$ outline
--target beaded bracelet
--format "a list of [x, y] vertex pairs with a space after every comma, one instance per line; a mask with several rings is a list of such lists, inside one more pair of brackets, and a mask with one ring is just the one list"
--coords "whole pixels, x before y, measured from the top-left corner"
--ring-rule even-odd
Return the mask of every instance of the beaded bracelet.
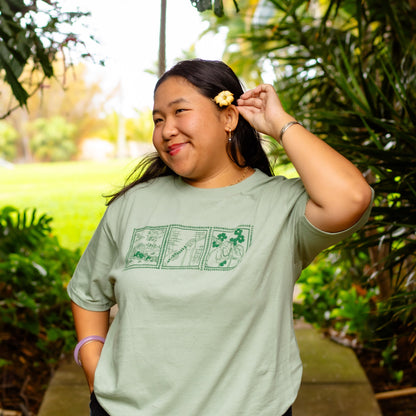
[[282, 141], [283, 135], [287, 129], [288, 129], [292, 126], [297, 124], [303, 126], [303, 124], [297, 121], [291, 121], [287, 123], [286, 123], [282, 128], [280, 132], [279, 138], [279, 142], [282, 146], [283, 142]]
[[76, 363], [80, 366], [82, 366], [82, 364], [79, 358], [79, 352], [82, 346], [86, 344], [94, 341], [98, 341], [103, 343], [105, 342], [105, 338], [95, 335], [91, 335], [93, 336], [88, 336], [79, 341], [75, 348], [74, 353], [74, 358]]

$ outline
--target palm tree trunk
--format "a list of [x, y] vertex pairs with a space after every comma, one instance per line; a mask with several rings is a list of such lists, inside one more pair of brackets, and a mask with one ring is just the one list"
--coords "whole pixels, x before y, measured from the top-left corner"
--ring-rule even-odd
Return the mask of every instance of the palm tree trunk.
[[166, 71], [166, 18], [167, 0], [161, 0], [160, 26], [159, 47], [158, 73], [159, 77]]

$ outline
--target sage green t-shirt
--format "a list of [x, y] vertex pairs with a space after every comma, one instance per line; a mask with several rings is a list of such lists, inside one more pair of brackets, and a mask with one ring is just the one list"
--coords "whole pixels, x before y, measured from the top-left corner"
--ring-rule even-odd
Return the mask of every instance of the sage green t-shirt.
[[90, 311], [104, 311], [118, 303], [119, 310], [111, 326], [96, 370], [94, 390], [100, 404], [113, 416], [281, 416], [296, 399], [301, 379], [302, 368], [293, 328], [292, 313], [293, 287], [303, 267], [307, 266], [320, 251], [350, 235], [367, 221], [370, 208], [355, 226], [344, 232], [326, 233], [312, 226], [304, 216], [307, 195], [300, 180], [277, 177], [270, 178], [257, 170], [252, 176], [238, 184], [223, 188], [203, 189], [190, 186], [177, 177], [164, 177], [135, 187], [110, 205], [80, 261], [68, 288], [69, 295], [76, 304]]

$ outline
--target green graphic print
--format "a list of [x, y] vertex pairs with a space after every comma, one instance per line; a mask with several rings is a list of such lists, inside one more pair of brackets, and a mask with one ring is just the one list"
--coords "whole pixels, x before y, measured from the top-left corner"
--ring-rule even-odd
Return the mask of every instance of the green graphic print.
[[232, 229], [220, 227], [199, 227], [179, 225], [167, 225], [165, 226], [150, 226], [134, 229], [125, 265], [126, 269], [138, 268], [176, 269], [221, 270], [232, 270], [240, 263], [251, 244], [253, 226], [242, 225]]

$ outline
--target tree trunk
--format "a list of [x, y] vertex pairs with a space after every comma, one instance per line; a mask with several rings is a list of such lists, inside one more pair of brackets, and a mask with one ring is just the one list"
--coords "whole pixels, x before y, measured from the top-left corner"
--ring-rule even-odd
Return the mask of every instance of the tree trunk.
[[158, 73], [158, 76], [161, 77], [166, 70], [166, 20], [167, 0], [161, 0], [160, 26], [159, 47]]

